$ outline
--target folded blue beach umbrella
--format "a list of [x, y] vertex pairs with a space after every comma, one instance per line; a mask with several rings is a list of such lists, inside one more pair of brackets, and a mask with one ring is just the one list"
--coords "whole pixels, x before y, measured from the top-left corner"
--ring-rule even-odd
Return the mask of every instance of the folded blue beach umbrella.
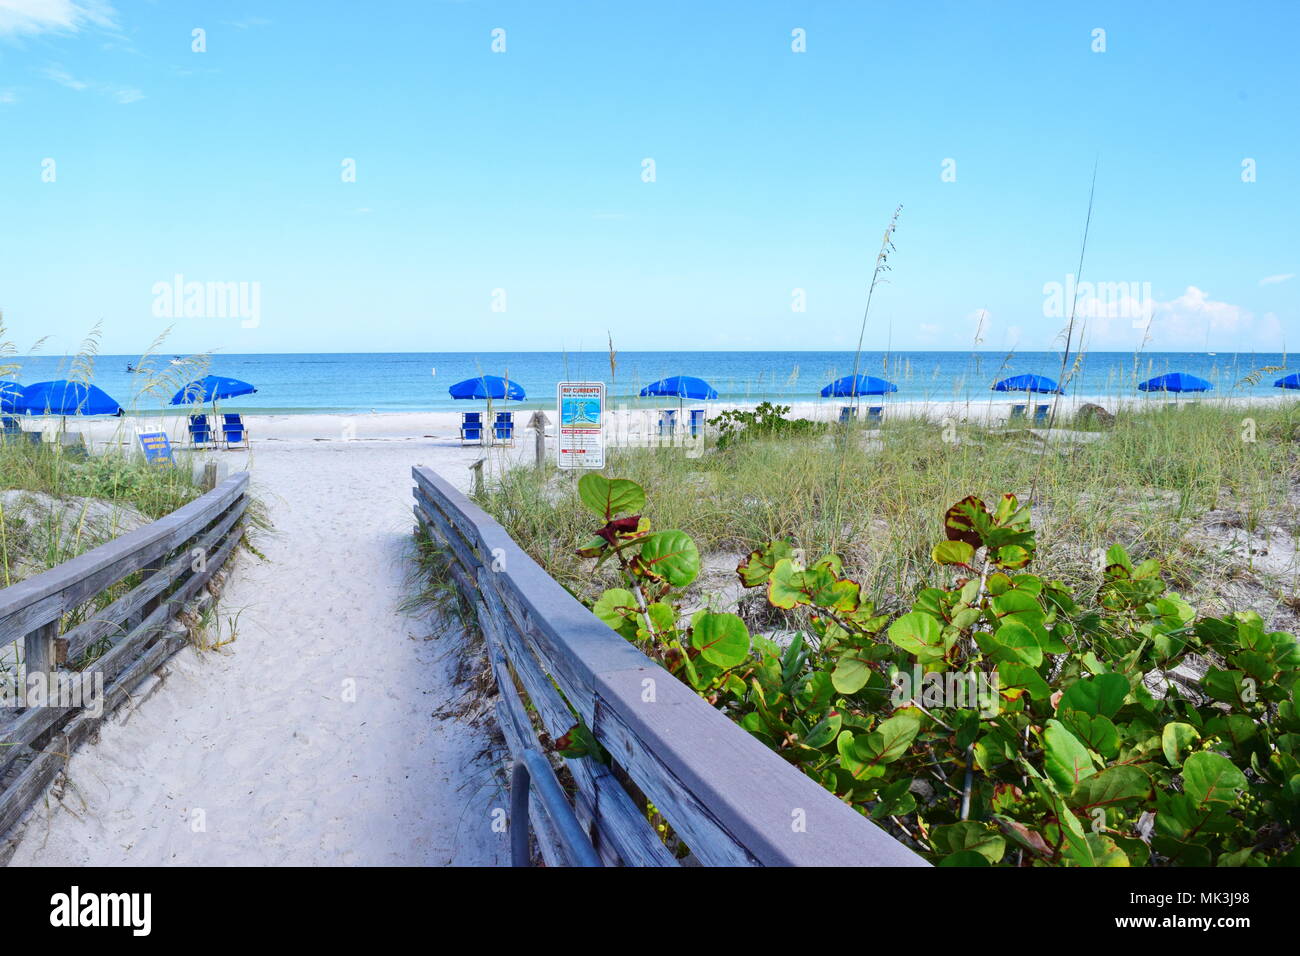
[[1300, 389], [1300, 371], [1280, 378], [1274, 383], [1274, 387], [1286, 389]]
[[1034, 374], [1019, 374], [997, 382], [991, 389], [998, 391], [1019, 391], [1048, 394], [1053, 393], [1065, 394], [1055, 381], [1045, 376]]
[[57, 380], [28, 385], [23, 391], [22, 410], [35, 415], [74, 415], [93, 416], [104, 415], [121, 416], [125, 412], [119, 403], [96, 386], [63, 380]]
[[859, 374], [844, 376], [823, 387], [820, 394], [824, 397], [849, 397], [882, 395], [897, 391], [897, 386], [889, 381], [872, 376]]
[[205, 404], [234, 397], [255, 393], [257, 389], [251, 384], [235, 379], [212, 374], [183, 386], [171, 400], [171, 405]]
[[699, 378], [690, 376], [672, 376], [655, 382], [643, 388], [639, 394], [643, 397], [658, 396], [705, 400], [718, 399], [718, 392], [705, 381]]
[[1214, 386], [1209, 382], [1196, 376], [1181, 372], [1173, 372], [1158, 376], [1141, 383], [1137, 386], [1138, 390], [1152, 392], [1199, 392], [1211, 390]]
[[24, 390], [22, 386], [15, 382], [3, 381], [0, 385], [0, 413], [7, 414], [21, 414], [24, 409], [22, 403]]
[[500, 400], [504, 399], [522, 401], [526, 397], [524, 389], [516, 383], [496, 375], [483, 375], [456, 383], [447, 390], [453, 399], [462, 400]]

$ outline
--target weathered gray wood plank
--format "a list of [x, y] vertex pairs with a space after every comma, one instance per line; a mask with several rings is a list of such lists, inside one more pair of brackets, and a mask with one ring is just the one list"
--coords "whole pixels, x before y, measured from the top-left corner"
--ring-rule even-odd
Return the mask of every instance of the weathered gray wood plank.
[[226, 480], [216, 489], [183, 506], [164, 518], [115, 539], [58, 566], [0, 591], [0, 646], [20, 638], [101, 592], [127, 575], [141, 569], [191, 538], [244, 493], [248, 482], [248, 473], [241, 472]]
[[[508, 620], [494, 621], [494, 630], [521, 639], [530, 655], [551, 676], [600, 741], [674, 826], [702, 862], [717, 865], [926, 865], [923, 860], [754, 739], [601, 622], [544, 572], [495, 522], [430, 469], [417, 467], [413, 472], [426, 514], [439, 513], [451, 527], [442, 533], [458, 532], [480, 559], [492, 555], [502, 570], [476, 577], [484, 616], [493, 615], [481, 595], [493, 590]], [[506, 641], [505, 651], [520, 656], [519, 641]], [[645, 680], [654, 681], [654, 694], [647, 699]]]

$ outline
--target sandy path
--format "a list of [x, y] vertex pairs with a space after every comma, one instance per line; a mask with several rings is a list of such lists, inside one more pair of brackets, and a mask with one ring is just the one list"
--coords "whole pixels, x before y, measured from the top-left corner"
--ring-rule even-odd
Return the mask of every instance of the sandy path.
[[449, 677], [459, 635], [430, 639], [436, 626], [399, 614], [412, 527], [409, 468], [422, 460], [464, 487], [473, 453], [423, 442], [265, 443], [256, 448], [254, 492], [268, 504], [277, 530], [258, 544], [270, 562], [241, 555], [220, 603], [225, 640], [237, 616], [236, 641], [218, 652], [181, 651], [168, 664], [161, 685], [144, 688], [135, 710], [107, 721], [98, 740], [74, 754], [60, 798], [52, 793], [20, 823], [12, 865], [498, 864], [509, 858], [505, 835], [491, 832], [491, 810], [504, 804], [482, 751], [489, 745], [486, 731], [433, 716], [457, 696]]

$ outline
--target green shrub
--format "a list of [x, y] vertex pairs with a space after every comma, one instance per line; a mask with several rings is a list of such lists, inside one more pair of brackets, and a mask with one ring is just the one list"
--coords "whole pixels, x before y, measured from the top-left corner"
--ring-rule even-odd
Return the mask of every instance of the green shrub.
[[736, 569], [744, 587], [759, 589], [799, 627], [786, 647], [749, 631], [741, 617], [707, 611], [682, 616], [679, 597], [700, 573], [700, 552], [683, 531], [654, 531], [643, 515], [646, 493], [633, 481], [588, 474], [579, 481], [580, 500], [604, 522], [579, 554], [619, 566], [627, 587], [607, 589], [592, 605], [594, 613], [758, 738], [831, 791], [940, 865], [1300, 865], [1295, 826], [1300, 812], [1300, 723], [1295, 690], [1300, 670], [1300, 647], [1293, 635], [1269, 631], [1253, 611], [1205, 617], [1165, 587], [1157, 561], [1133, 563], [1122, 548], [1112, 546], [1098, 566], [1096, 598], [1084, 607], [1065, 585], [1028, 573], [1037, 549], [1027, 507], [1005, 494], [992, 509], [972, 496], [948, 509], [932, 556], [947, 584], [918, 590], [905, 614], [880, 614], [834, 554], [809, 562], [789, 542], [775, 541], [753, 551]]

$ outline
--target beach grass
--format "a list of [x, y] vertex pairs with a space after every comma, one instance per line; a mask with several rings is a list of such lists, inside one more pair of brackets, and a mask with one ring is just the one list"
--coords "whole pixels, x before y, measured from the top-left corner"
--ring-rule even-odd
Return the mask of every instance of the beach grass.
[[[1293, 626], [1300, 607], [1295, 566], [1279, 559], [1300, 544], [1300, 403], [1249, 406], [1204, 402], [1177, 407], [1124, 410], [1111, 428], [1075, 428], [1060, 419], [1055, 432], [898, 418], [878, 428], [836, 428], [826, 435], [735, 442], [692, 459], [678, 449], [610, 449], [606, 474], [635, 480], [647, 490], [653, 527], [684, 529], [717, 567], [732, 567], [744, 554], [770, 540], [787, 539], [810, 554], [839, 553], [849, 574], [882, 606], [895, 606], [936, 574], [930, 554], [945, 508], [971, 493], [988, 501], [1007, 491], [1032, 502], [1039, 545], [1037, 571], [1090, 597], [1100, 581], [1099, 556], [1113, 543], [1161, 561], [1172, 586], [1214, 606], [1250, 606]], [[574, 551], [589, 539], [593, 524], [576, 495], [576, 474], [519, 467], [492, 481], [478, 500], [526, 550], [571, 591], [591, 599], [606, 585]]]

